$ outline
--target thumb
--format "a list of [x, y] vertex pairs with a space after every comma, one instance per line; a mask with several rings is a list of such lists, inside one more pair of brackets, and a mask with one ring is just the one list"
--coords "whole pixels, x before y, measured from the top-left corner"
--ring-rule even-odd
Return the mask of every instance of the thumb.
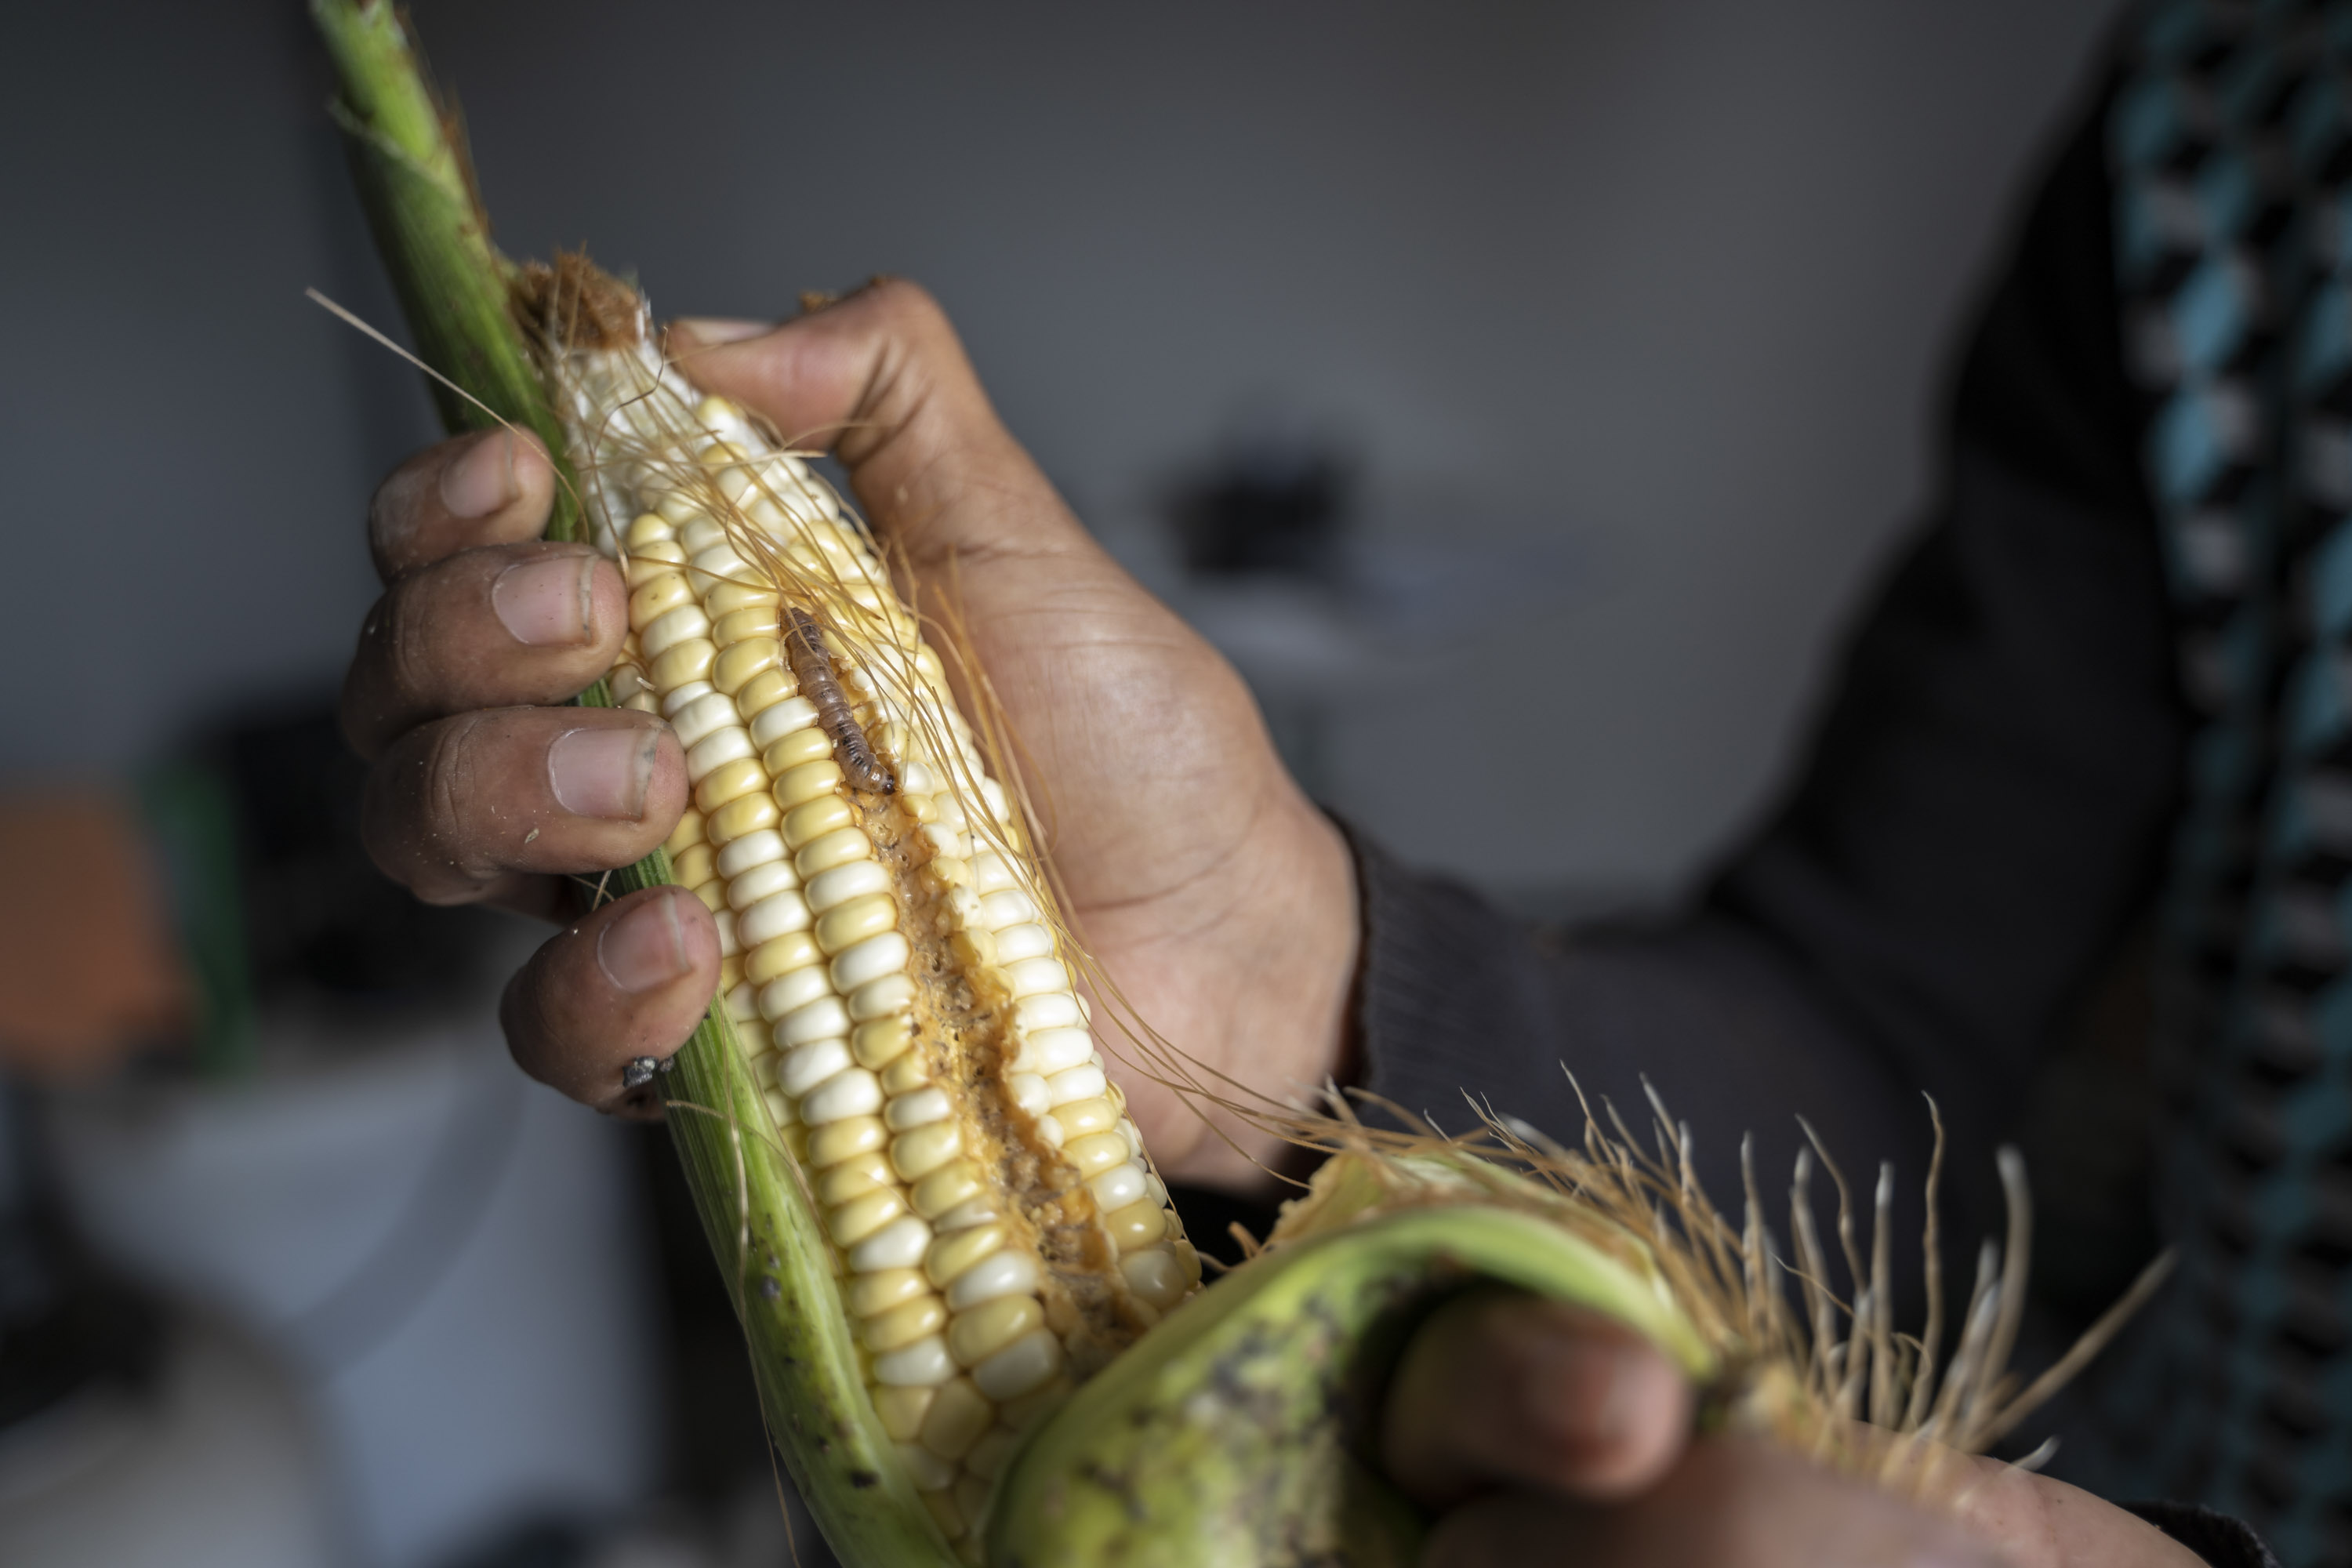
[[1604, 1315], [1517, 1293], [1476, 1290], [1441, 1308], [1415, 1332], [1389, 1389], [1381, 1421], [1381, 1451], [1389, 1478], [1417, 1502], [1442, 1509], [1486, 1488], [1517, 1486], [1557, 1490], [1594, 1500], [1624, 1497], [1654, 1483], [1680, 1457], [1693, 1420], [1691, 1391], [1672, 1363], [1638, 1333]]
[[895, 541], [918, 575], [926, 575], [955, 555], [967, 566], [1002, 555], [1072, 554], [1089, 561], [1099, 553], [1043, 474], [1002, 426], [942, 310], [926, 291], [908, 282], [887, 279], [812, 314], [773, 328], [747, 322], [685, 320], [671, 324], [669, 353], [691, 381], [765, 417], [797, 448], [830, 448], [848, 471], [858, 503], [878, 532]]

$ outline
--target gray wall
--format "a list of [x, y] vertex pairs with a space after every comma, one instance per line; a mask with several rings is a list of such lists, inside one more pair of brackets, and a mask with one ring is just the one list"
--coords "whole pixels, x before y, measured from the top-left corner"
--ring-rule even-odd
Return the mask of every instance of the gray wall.
[[[1936, 374], [2034, 148], [2059, 121], [2109, 7], [2100, 0], [1592, 0], [1579, 5], [798, 7], [730, 0], [653, 5], [419, 0], [415, 11], [443, 76], [466, 100], [488, 200], [510, 249], [585, 241], [607, 264], [637, 268], [665, 310], [780, 313], [803, 287], [842, 287], [879, 269], [921, 278], [947, 300], [1012, 425], [1108, 535], [1135, 538], [1162, 483], [1252, 407], [1277, 406], [1355, 445], [1378, 532], [1463, 550], [1565, 540], [1576, 567], [1474, 647], [1447, 686], [1344, 703], [1328, 735], [1339, 803], [1409, 854], [1518, 891], [1560, 884], [1651, 896], [1674, 888], [1758, 805], [1786, 756], [1835, 628], [1930, 487]], [[320, 110], [325, 79], [291, 3], [20, 7], [0, 27], [5, 211], [0, 280], [19, 324], [0, 421], [12, 490], [3, 653], [26, 716], [0, 737], [0, 773], [89, 773], [144, 755], [194, 706], [330, 682], [370, 590], [355, 519], [377, 472], [426, 426], [408, 373], [301, 300], [314, 283], [390, 324]], [[1457, 759], [1467, 736], [1504, 789], [1464, 799]]]

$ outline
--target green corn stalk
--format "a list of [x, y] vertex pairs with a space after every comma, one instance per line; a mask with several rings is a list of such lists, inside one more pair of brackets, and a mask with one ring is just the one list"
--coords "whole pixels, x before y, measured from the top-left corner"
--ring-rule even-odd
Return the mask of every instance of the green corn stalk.
[[[746, 1334], [765, 1422], [803, 1500], [845, 1563], [953, 1566], [958, 1561], [912, 1490], [865, 1393], [850, 1327], [837, 1305], [821, 1224], [780, 1152], [754, 1131], [767, 1124], [722, 1006], [716, 999], [661, 1082], [669, 1105], [667, 1124]], [[354, 179], [422, 359], [442, 378], [430, 385], [445, 424], [453, 433], [502, 424], [533, 432], [556, 461], [560, 484], [547, 537], [565, 542], [582, 538], [582, 513], [562, 427], [509, 304], [519, 268], [493, 245], [456, 121], [435, 96], [396, 8], [383, 0], [313, 0], [311, 10], [335, 66], [341, 89], [331, 110], [344, 130]], [[659, 848], [611, 879], [616, 895], [673, 883], [667, 855]], [[577, 700], [586, 705], [611, 705], [601, 679]]]

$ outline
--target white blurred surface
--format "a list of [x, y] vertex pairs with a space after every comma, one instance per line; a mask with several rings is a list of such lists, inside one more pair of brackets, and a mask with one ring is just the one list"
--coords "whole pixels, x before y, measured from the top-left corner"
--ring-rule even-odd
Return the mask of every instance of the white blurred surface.
[[7, 1433], [0, 1444], [0, 1561], [15, 1568], [344, 1568], [350, 1560], [338, 1539], [310, 1413], [281, 1368], [233, 1334], [201, 1321], [182, 1322], [170, 1333], [154, 1396], [141, 1399], [112, 1392], [76, 1395]]
[[346, 1532], [367, 1568], [415, 1568], [539, 1514], [593, 1522], [623, 1515], [651, 1494], [658, 1434], [650, 1285], [619, 1128], [520, 1079], [487, 1017], [477, 1026], [230, 1090], [137, 1089], [65, 1102], [52, 1121], [66, 1198], [80, 1231], [115, 1266], [173, 1297], [214, 1309], [275, 1353], [299, 1381]]

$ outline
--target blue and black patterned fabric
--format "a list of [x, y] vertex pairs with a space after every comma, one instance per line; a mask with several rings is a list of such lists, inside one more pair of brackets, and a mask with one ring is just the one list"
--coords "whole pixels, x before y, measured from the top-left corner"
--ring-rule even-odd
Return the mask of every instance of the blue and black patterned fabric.
[[2130, 1364], [2105, 1380], [2106, 1447], [2095, 1479], [2118, 1494], [2185, 1496], [2254, 1520], [2286, 1563], [2352, 1563], [2352, 5], [2164, 0], [2135, 26], [2106, 130], [2116, 206], [2115, 256], [2128, 368], [2152, 398], [2144, 459], [2180, 629], [2182, 682], [2196, 716], [2187, 793], [2160, 912], [2159, 1075], [2166, 1110], [2157, 1201], [2184, 1267]]

